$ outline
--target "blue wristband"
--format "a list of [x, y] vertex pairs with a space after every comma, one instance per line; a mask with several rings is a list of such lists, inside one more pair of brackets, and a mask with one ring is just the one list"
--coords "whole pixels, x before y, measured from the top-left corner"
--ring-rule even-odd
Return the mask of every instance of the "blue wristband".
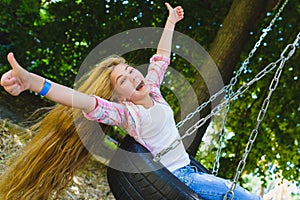
[[47, 79], [45, 79], [44, 85], [42, 89], [39, 93], [41, 96], [46, 96], [47, 92], [48, 93], [51, 86], [51, 82]]

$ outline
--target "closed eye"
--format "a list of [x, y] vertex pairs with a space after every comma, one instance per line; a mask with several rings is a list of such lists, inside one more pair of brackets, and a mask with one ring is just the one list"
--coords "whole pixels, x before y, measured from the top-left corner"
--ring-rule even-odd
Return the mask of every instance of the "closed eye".
[[123, 78], [120, 83], [121, 86], [126, 80], [126, 78]]

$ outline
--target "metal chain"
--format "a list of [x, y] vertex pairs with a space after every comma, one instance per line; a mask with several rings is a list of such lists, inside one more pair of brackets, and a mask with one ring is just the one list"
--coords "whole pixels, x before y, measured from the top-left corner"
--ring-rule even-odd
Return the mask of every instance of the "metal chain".
[[227, 192], [223, 199], [223, 200], [227, 200], [228, 194], [233, 194], [231, 198], [231, 200], [233, 200], [234, 195], [234, 191], [237, 185], [239, 177], [240, 177], [244, 169], [246, 164], [246, 160], [250, 152], [258, 134], [258, 129], [265, 116], [267, 110], [270, 102], [270, 99], [273, 93], [277, 87], [279, 82], [280, 77], [282, 73], [282, 70], [286, 62], [286, 61], [290, 59], [294, 53], [297, 45], [300, 40], [300, 31], [292, 44], [287, 45], [285, 49], [283, 51], [280, 56], [280, 59], [276, 61], [276, 63], [280, 62], [278, 67], [269, 87], [269, 91], [267, 96], [264, 100], [262, 104], [261, 108], [257, 117], [257, 123], [255, 127], [252, 131], [249, 138], [248, 142], [246, 146], [245, 151], [237, 167], [235, 176], [233, 180], [230, 188]]
[[[217, 176], [220, 166], [220, 162], [219, 162], [222, 150], [222, 143], [226, 134], [225, 133], [225, 128], [227, 120], [227, 117], [230, 110], [230, 101], [225, 107], [225, 113], [222, 118], [222, 126], [220, 133], [219, 133], [218, 148], [216, 152], [216, 156], [215, 157], [213, 166], [212, 170], [212, 174], [215, 176]], [[233, 92], [233, 90], [231, 89], [227, 92], [228, 96], [231, 96]]]
[[236, 84], [237, 80], [241, 73], [245, 68], [245, 67], [249, 62], [250, 58], [253, 57], [254, 54], [257, 49], [260, 45], [262, 41], [270, 30], [271, 30], [271, 28], [274, 24], [276, 20], [279, 16], [288, 2], [288, 0], [286, 0], [283, 4], [282, 6], [271, 21], [267, 28], [263, 29], [263, 33], [260, 37], [259, 42], [258, 40], [254, 47], [251, 51], [248, 56], [243, 63], [241, 68], [237, 71], [236, 75], [231, 79], [230, 84], [229, 84], [225, 86], [215, 94], [210, 97], [207, 101], [203, 103], [199, 106], [192, 112], [186, 116], [183, 120], [177, 123], [176, 127], [179, 128], [186, 122], [190, 120], [192, 118], [198, 113], [205, 108], [205, 107], [219, 96], [229, 90], [229, 88], [234, 86]]
[[[239, 99], [237, 97], [244, 93], [253, 84], [264, 77], [267, 74], [273, 70], [277, 65], [280, 62], [284, 59], [288, 60], [294, 53], [296, 46], [300, 39], [300, 33], [298, 33], [296, 40], [291, 44], [287, 45], [283, 52], [278, 60], [269, 64], [255, 76], [252, 80], [247, 83], [242, 85], [232, 96], [221, 103], [212, 109], [211, 113], [206, 116], [206, 117], [202, 118], [199, 120], [185, 132], [185, 134], [172, 142], [171, 145], [155, 155], [153, 160], [155, 161], [159, 161], [161, 157], [170, 151], [177, 147], [178, 144], [185, 138], [191, 135], [197, 131], [205, 122], [213, 116], [217, 114], [230, 102], [234, 100]], [[284, 55], [290, 47], [292, 49], [288, 54], [286, 58]]]
[[185, 134], [172, 142], [170, 146], [164, 149], [160, 152], [155, 155], [153, 160], [155, 161], [159, 161], [161, 157], [171, 150], [173, 150], [182, 140], [188, 136], [192, 135], [198, 129], [209, 119], [213, 116], [217, 114], [231, 101], [236, 100], [238, 96], [244, 93], [250, 86], [251, 85], [259, 80], [272, 70], [277, 66], [277, 63], [282, 59], [278, 59], [276, 62], [272, 62], [256, 75], [253, 80], [243, 85], [238, 89], [236, 93], [232, 95], [232, 97], [227, 99], [212, 109], [211, 113], [206, 116], [207, 117], [202, 118], [199, 120], [185, 132]]
[[210, 97], [209, 100], [203, 103], [199, 106], [192, 112], [185, 117], [185, 119], [177, 123], [176, 127], [179, 128], [186, 122], [193, 118], [195, 114], [199, 113], [202, 110], [211, 102], [217, 98], [217, 97], [223, 93], [225, 93], [229, 86], [230, 85], [227, 85], [225, 86], [215, 94]]
[[[259, 39], [256, 43], [253, 48], [248, 55], [248, 56], [244, 61], [234, 77], [230, 80], [230, 86], [226, 92], [227, 95], [224, 97], [229, 97], [233, 95], [234, 94], [233, 87], [236, 83], [237, 79], [240, 75], [246, 68], [257, 49], [259, 47], [266, 36], [271, 29], [271, 28], [275, 23], [275, 22], [280, 15], [284, 9], [288, 2], [288, 0], [286, 0], [282, 5], [271, 21], [267, 28], [266, 28], [262, 30], [263, 34], [261, 35]], [[219, 161], [220, 159], [222, 148], [222, 143], [224, 139], [225, 135], [225, 128], [227, 119], [227, 115], [230, 109], [230, 101], [226, 106], [225, 110], [225, 114], [223, 115], [222, 122], [221, 130], [219, 136], [218, 148], [216, 154], [212, 171], [212, 174], [216, 176], [218, 173], [220, 165]]]
[[[271, 28], [274, 24], [276, 20], [279, 16], [281, 12], [282, 12], [288, 1], [289, 0], [286, 0], [275, 16], [271, 21], [271, 22], [267, 28], [263, 30], [263, 34], [261, 35], [259, 40], [251, 51], [248, 56], [243, 63], [242, 67], [239, 69], [235, 76], [231, 79], [230, 84], [225, 86], [215, 94], [210, 97], [207, 101], [203, 103], [199, 106], [192, 112], [187, 115], [183, 120], [177, 123], [176, 127], [179, 128], [192, 118], [198, 113], [205, 108], [205, 107], [219, 96], [227, 91], [235, 85], [237, 81], [238, 76], [239, 76], [249, 62], [250, 59], [254, 54], [257, 49], [260, 45], [262, 41], [270, 30], [271, 30]], [[175, 140], [169, 147], [165, 149], [158, 153], [155, 157], [159, 157], [159, 154], [163, 155], [174, 148], [179, 144], [175, 145], [177, 140]], [[230, 96], [233, 96], [233, 93], [230, 93]], [[158, 159], [159, 158], [154, 158], [154, 160]], [[232, 91], [232, 90], [233, 89], [229, 90]]]

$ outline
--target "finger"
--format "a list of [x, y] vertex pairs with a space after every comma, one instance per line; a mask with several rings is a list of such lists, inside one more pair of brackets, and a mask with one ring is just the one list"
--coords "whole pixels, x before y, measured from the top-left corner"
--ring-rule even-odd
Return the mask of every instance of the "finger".
[[177, 12], [179, 16], [184, 16], [184, 11], [182, 10], [180, 10]]
[[16, 84], [16, 79], [14, 78], [10, 79], [8, 79], [1, 81], [1, 86], [5, 87], [10, 86]]
[[15, 84], [16, 82], [16, 80], [13, 76], [12, 78], [11, 71], [10, 71], [6, 72], [6, 73], [2, 75], [1, 80], [1, 86], [5, 86]]
[[181, 6], [179, 6], [175, 8], [176, 12], [179, 13], [183, 13], [183, 10]]
[[180, 6], [176, 6], [176, 8], [174, 9], [178, 10], [182, 10], [184, 9]]
[[10, 88], [6, 87], [8, 88], [5, 88], [10, 94], [14, 96], [18, 96], [21, 92], [21, 89], [19, 85], [14, 85], [14, 86]]
[[184, 17], [184, 13], [183, 12], [178, 14], [180, 17]]
[[13, 69], [18, 69], [22, 67], [20, 66], [15, 58], [13, 53], [9, 53], [7, 56], [7, 58], [10, 64]]
[[15, 84], [13, 85], [12, 85], [5, 87], [6, 90], [12, 93], [17, 91], [20, 90], [20, 86], [16, 84]]
[[16, 85], [8, 85], [10, 86], [5, 86], [4, 88], [7, 92], [11, 94], [15, 94], [15, 91], [18, 91], [15, 89], [17, 89]]

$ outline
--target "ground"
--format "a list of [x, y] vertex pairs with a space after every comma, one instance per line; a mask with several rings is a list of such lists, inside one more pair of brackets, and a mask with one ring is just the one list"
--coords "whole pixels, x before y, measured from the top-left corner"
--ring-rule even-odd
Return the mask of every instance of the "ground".
[[[110, 189], [106, 177], [106, 166], [97, 161], [93, 159], [90, 159], [83, 169], [78, 172], [73, 179], [73, 181], [70, 186], [66, 189], [65, 194], [58, 199], [62, 200], [111, 200], [115, 199], [110, 191]], [[17, 154], [19, 149], [24, 146], [26, 142], [20, 140], [19, 134], [23, 128], [6, 120], [0, 120], [0, 174], [5, 173], [5, 167], [6, 169], [5, 161], [11, 157]]]

